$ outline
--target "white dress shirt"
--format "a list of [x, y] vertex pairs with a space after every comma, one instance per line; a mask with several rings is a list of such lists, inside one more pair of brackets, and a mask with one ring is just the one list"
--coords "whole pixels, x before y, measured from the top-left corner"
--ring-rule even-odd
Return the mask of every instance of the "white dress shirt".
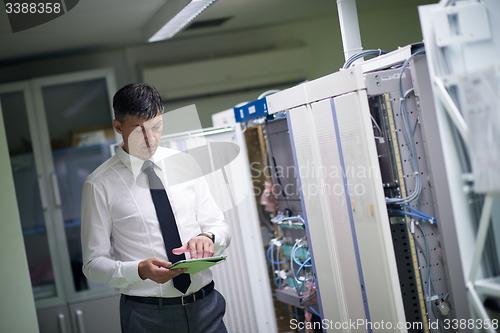
[[[155, 209], [148, 186], [147, 177], [141, 170], [144, 160], [136, 158], [118, 147], [117, 154], [109, 159], [88, 176], [84, 185], [82, 199], [82, 224], [81, 233], [83, 253], [83, 272], [90, 281], [119, 288], [122, 294], [141, 296], [176, 297], [183, 294], [173, 286], [172, 279], [162, 285], [148, 279], [142, 280], [138, 273], [138, 265], [140, 261], [155, 257], [169, 262]], [[215, 256], [220, 255], [230, 243], [230, 236], [227, 224], [222, 213], [212, 197], [205, 181], [191, 156], [175, 150], [159, 147], [151, 160], [155, 165], [155, 172], [163, 182], [175, 216], [182, 244], [201, 233], [209, 231], [215, 235]], [[195, 274], [191, 274], [191, 284], [186, 294], [194, 293], [212, 280], [212, 272], [207, 269]], [[114, 259], [110, 254], [113, 247]]]

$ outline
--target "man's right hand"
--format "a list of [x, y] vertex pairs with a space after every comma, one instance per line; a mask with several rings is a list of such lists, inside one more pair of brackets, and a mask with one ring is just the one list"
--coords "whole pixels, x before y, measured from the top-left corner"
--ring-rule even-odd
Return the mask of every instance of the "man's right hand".
[[187, 271], [187, 268], [183, 268], [173, 269], [172, 270], [168, 269], [172, 264], [171, 262], [167, 262], [156, 258], [150, 258], [140, 262], [138, 266], [138, 272], [140, 277], [144, 280], [149, 279], [158, 283], [162, 284]]

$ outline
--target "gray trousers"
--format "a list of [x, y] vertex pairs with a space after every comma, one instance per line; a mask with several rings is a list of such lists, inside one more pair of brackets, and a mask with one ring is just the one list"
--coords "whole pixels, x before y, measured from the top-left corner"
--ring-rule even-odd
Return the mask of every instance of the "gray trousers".
[[164, 305], [160, 307], [159, 305], [145, 304], [127, 300], [122, 296], [120, 303], [121, 328], [123, 333], [166, 333], [170, 332], [181, 333], [228, 333], [222, 320], [225, 312], [226, 302], [222, 295], [216, 289], [211, 293], [202, 299], [186, 305]]

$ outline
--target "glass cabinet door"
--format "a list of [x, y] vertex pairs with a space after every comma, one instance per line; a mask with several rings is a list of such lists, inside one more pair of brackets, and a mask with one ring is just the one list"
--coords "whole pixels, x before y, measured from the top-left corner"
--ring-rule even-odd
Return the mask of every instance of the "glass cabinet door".
[[53, 304], [64, 301], [64, 293], [62, 287], [61, 278], [56, 267], [57, 263], [54, 259], [57, 251], [53, 234], [53, 227], [51, 223], [46, 194], [46, 181], [43, 176], [44, 172], [42, 158], [38, 148], [38, 139], [31, 134], [35, 124], [28, 83], [0, 86], [0, 104], [4, 121], [18, 206], [34, 297], [37, 303]]
[[114, 288], [90, 283], [82, 273], [82, 256], [80, 235], [81, 215], [80, 207], [83, 184], [87, 176], [110, 157], [110, 144], [117, 140], [112, 125], [112, 111], [111, 96], [116, 90], [113, 71], [109, 69], [103, 69], [43, 78], [0, 86], [0, 104], [5, 126], [12, 170], [34, 296], [38, 309], [64, 304], [68, 301], [84, 300], [88, 297], [116, 294]]
[[65, 278], [68, 282], [67, 291], [68, 299], [81, 299], [90, 295], [114, 292], [114, 288], [90, 283], [82, 273], [82, 255], [80, 234], [81, 218], [81, 194], [85, 178], [111, 156], [109, 144], [116, 142], [112, 123], [112, 114], [111, 97], [115, 89], [111, 76], [102, 71], [93, 71], [84, 73], [34, 80], [35, 105], [41, 116], [40, 126], [47, 132], [43, 135], [49, 138], [45, 150], [51, 159], [48, 163], [49, 176], [53, 190], [53, 208], [57, 216], [60, 234], [64, 234], [67, 250], [62, 258]]

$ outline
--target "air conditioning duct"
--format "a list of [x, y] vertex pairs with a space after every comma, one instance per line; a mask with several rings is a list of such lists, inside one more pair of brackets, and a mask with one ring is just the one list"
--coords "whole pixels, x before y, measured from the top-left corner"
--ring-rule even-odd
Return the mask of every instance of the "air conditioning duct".
[[306, 47], [297, 47], [242, 55], [231, 57], [226, 57], [196, 62], [191, 62], [168, 66], [147, 68], [143, 69], [143, 81], [155, 86], [165, 100], [177, 99], [236, 91], [246, 89], [270, 86], [274, 84], [295, 83], [307, 78], [310, 65], [310, 50]]

